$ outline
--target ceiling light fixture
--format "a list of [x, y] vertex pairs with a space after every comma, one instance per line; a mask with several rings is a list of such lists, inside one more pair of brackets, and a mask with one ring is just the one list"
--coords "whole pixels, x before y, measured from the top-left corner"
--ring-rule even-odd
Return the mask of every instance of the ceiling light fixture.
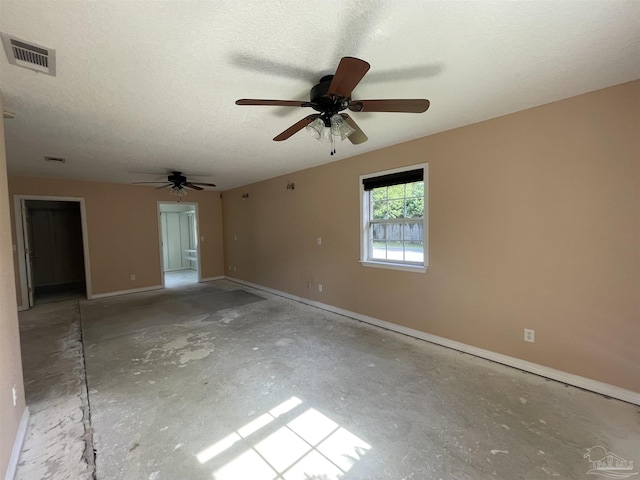
[[331, 116], [324, 114], [317, 118], [306, 126], [305, 129], [312, 137], [324, 143], [331, 143], [331, 155], [336, 154], [335, 145], [335, 137], [340, 137], [341, 142], [351, 135], [355, 131], [345, 120], [340, 114], [336, 113]]
[[331, 131], [332, 135], [336, 136], [340, 136], [342, 141], [343, 141], [350, 135], [356, 131], [343, 119], [342, 115], [336, 114], [331, 117]]
[[172, 186], [170, 190], [170, 195], [177, 196], [178, 198], [178, 202], [180, 202], [181, 198], [187, 195], [187, 191], [181, 186]]
[[325, 122], [320, 118], [316, 118], [315, 120], [305, 127], [306, 131], [315, 139], [320, 139], [321, 136], [325, 128]]

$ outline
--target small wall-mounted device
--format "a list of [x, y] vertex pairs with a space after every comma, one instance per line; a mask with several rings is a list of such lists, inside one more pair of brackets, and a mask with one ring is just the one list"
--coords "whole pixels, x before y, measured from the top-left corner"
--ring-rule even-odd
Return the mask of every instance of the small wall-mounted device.
[[245, 200], [249, 198], [249, 193], [243, 193], [242, 195], [242, 199]]
[[295, 183], [291, 182], [289, 182], [286, 187], [287, 190], [294, 190], [295, 188]]
[[535, 331], [532, 329], [525, 328], [524, 331], [524, 341], [526, 342], [535, 343]]

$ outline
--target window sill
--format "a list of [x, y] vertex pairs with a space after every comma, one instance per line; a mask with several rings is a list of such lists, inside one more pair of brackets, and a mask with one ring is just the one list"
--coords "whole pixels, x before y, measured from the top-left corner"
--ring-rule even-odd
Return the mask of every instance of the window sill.
[[426, 273], [427, 267], [423, 265], [418, 265], [404, 264], [385, 262], [378, 262], [369, 260], [365, 261], [359, 261], [363, 266], [397, 270], [414, 272], [415, 273]]

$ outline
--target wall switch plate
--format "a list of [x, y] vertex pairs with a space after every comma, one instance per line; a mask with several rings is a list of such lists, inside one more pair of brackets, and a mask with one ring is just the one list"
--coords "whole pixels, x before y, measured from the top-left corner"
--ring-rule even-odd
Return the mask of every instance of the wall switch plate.
[[527, 342], [534, 343], [535, 341], [535, 332], [533, 329], [529, 329], [525, 328], [524, 331], [524, 341]]
[[321, 237], [317, 237], [317, 245], [322, 245], [322, 239]]
[[15, 384], [12, 388], [13, 405], [14, 407], [17, 406], [17, 388]]
[[136, 279], [136, 278], [135, 274], [131, 274], [130, 277], [130, 278], [132, 281]]
[[323, 287], [322, 284], [318, 284], [318, 291], [321, 292], [323, 291]]

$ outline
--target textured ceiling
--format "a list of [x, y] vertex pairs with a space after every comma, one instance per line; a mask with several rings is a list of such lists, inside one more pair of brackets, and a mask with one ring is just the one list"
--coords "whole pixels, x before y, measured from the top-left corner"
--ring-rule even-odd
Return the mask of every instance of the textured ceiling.
[[[367, 152], [379, 148], [639, 78], [640, 74], [640, 1], [408, 1], [221, 1], [54, 1], [0, 0], [0, 31], [57, 50], [57, 77], [53, 77], [10, 65], [0, 52], [0, 82], [6, 109], [15, 113], [15, 119], [5, 121], [9, 174], [119, 182], [156, 179], [154, 175], [130, 174], [134, 171], [164, 172], [167, 168], [212, 175], [197, 180], [215, 182], [222, 190]], [[336, 156], [329, 156], [329, 147], [301, 131], [285, 142], [273, 142], [271, 138], [310, 113], [312, 109], [235, 106], [236, 98], [255, 98], [307, 100], [309, 89], [324, 75], [334, 72], [341, 56], [355, 56], [371, 63], [370, 71], [353, 93], [354, 99], [399, 98], [429, 98], [432, 107], [424, 114], [362, 113], [351, 114], [370, 139], [361, 146], [339, 141]], [[67, 158], [66, 165], [45, 163], [44, 155]]]

